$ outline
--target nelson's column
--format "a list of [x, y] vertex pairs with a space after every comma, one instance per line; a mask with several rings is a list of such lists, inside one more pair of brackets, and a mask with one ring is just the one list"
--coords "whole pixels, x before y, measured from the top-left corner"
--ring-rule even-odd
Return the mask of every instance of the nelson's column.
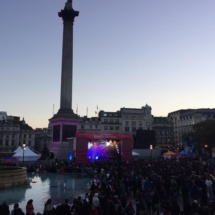
[[63, 22], [63, 34], [62, 57], [61, 82], [60, 107], [57, 113], [49, 120], [52, 125], [53, 129], [52, 136], [52, 143], [50, 147], [50, 152], [54, 152], [55, 158], [62, 159], [67, 159], [68, 154], [69, 150], [68, 143], [68, 138], [74, 137], [77, 129], [77, 125], [81, 122], [79, 116], [74, 113], [72, 109], [72, 92], [73, 70], [73, 25], [75, 17], [79, 15], [79, 12], [74, 10], [72, 7], [72, 0], [67, 0], [64, 9], [59, 12], [58, 16], [62, 18]]

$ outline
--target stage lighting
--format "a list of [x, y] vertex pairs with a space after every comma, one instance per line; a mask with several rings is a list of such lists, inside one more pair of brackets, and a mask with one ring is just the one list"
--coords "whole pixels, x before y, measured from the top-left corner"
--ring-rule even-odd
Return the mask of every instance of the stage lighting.
[[71, 161], [72, 161], [72, 152], [69, 152], [68, 155], [68, 160]]
[[95, 159], [98, 160], [98, 156], [95, 156]]

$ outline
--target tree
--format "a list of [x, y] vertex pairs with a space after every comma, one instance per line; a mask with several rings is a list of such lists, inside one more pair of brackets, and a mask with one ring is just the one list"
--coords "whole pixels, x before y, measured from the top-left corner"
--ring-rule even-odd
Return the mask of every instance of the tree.
[[45, 145], [47, 144], [44, 144], [41, 154], [41, 159], [45, 159], [49, 158], [49, 153], [50, 155], [49, 148]]

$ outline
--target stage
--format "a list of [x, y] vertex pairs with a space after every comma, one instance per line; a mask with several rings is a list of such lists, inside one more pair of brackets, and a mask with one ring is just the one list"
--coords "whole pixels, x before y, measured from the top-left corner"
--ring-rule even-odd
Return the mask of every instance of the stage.
[[132, 136], [129, 134], [110, 133], [92, 132], [76, 132], [75, 139], [72, 140], [72, 156], [75, 160], [76, 163], [84, 163], [93, 162], [101, 160], [116, 160], [125, 162], [127, 161], [131, 161], [132, 159], [132, 145], [133, 147]]

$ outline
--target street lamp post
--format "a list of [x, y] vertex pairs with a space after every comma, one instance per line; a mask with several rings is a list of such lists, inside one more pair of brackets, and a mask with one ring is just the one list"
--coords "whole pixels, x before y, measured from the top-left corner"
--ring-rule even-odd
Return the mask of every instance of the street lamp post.
[[21, 145], [23, 146], [23, 167], [24, 165], [24, 152], [26, 148], [26, 144]]
[[152, 159], [152, 155], [153, 145], [150, 145], [151, 157]]

